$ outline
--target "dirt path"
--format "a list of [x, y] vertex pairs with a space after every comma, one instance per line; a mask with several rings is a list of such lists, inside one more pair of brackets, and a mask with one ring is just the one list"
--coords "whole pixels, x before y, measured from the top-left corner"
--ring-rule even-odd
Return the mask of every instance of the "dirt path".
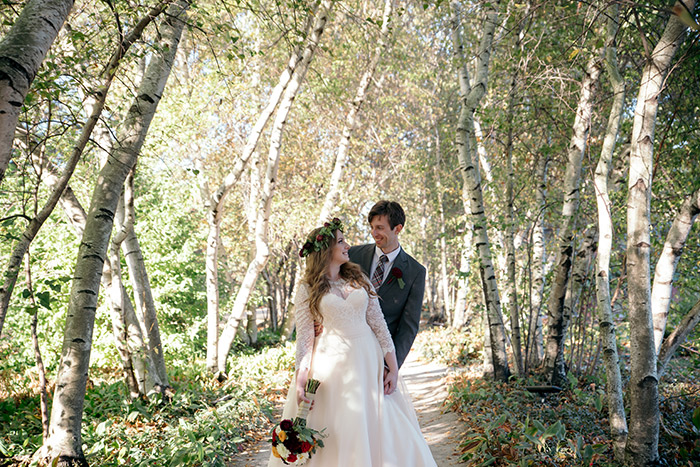
[[[400, 373], [411, 395], [424, 436], [429, 445], [438, 467], [451, 467], [459, 465], [459, 455], [456, 450], [459, 440], [459, 425], [457, 415], [452, 412], [443, 412], [443, 403], [447, 396], [447, 386], [446, 382], [447, 368], [443, 366], [417, 360], [417, 352], [411, 352], [401, 369]], [[230, 463], [228, 467], [266, 467], [270, 454], [270, 446], [264, 439], [255, 443], [251, 443]], [[276, 412], [281, 412], [279, 406]]]

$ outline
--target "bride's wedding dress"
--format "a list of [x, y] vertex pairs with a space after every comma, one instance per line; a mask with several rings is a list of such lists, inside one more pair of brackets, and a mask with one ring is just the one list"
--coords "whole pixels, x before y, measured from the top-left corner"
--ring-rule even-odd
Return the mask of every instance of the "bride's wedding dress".
[[[311, 367], [310, 376], [322, 382], [315, 396], [315, 403], [307, 418], [307, 426], [316, 430], [326, 429], [325, 447], [319, 449], [305, 465], [311, 467], [410, 467], [437, 466], [421, 432], [410, 398], [399, 378], [399, 389], [387, 397], [383, 391], [383, 356], [395, 349], [382, 314], [377, 297], [371, 299], [363, 288], [357, 289], [342, 281], [331, 282], [331, 292], [322, 297], [319, 307], [323, 318], [323, 333], [317, 337], [314, 350], [313, 318], [308, 308], [308, 290], [305, 284], [300, 285], [296, 299], [297, 341], [297, 369]], [[295, 383], [293, 379], [282, 417], [289, 420], [297, 414]], [[271, 457], [269, 466], [284, 466], [280, 459]]]

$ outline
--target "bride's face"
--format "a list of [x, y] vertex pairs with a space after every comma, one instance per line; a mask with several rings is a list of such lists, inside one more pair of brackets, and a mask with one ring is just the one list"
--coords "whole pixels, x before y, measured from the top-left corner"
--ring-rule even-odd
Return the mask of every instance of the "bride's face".
[[343, 234], [340, 230], [337, 230], [336, 233], [335, 243], [332, 247], [331, 262], [340, 265], [345, 263], [349, 261], [348, 251], [350, 247], [345, 241]]

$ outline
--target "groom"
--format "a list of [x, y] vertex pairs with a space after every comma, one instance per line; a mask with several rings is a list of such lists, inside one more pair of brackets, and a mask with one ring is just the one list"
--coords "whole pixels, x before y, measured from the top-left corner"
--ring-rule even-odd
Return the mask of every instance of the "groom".
[[350, 261], [359, 264], [378, 292], [380, 305], [395, 345], [398, 364], [400, 368], [410, 349], [418, 331], [424, 292], [426, 269], [402, 249], [399, 243], [398, 236], [404, 226], [405, 216], [403, 209], [397, 202], [383, 200], [376, 203], [369, 212], [368, 219], [375, 244], [369, 244], [351, 247], [349, 251]]

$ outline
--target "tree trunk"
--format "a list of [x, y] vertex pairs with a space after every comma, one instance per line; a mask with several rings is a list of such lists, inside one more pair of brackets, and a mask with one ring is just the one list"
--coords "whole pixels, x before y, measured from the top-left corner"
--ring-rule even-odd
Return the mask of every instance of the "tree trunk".
[[[15, 22], [0, 43], [0, 185], [11, 158], [15, 132], [23, 102], [38, 71], [50, 47], [56, 38], [74, 4], [74, 0], [30, 0], [26, 4]], [[0, 321], [0, 331], [2, 326], [2, 321]]]
[[545, 275], [544, 266], [546, 254], [546, 241], [544, 225], [546, 202], [547, 167], [550, 161], [548, 157], [540, 155], [537, 162], [536, 173], [537, 181], [536, 198], [537, 214], [532, 227], [530, 243], [532, 246], [531, 251], [529, 273], [530, 274], [529, 287], [530, 312], [528, 326], [528, 341], [526, 353], [526, 363], [528, 369], [540, 367], [543, 357], [542, 306], [544, 294], [544, 279]]
[[[631, 363], [630, 394], [630, 426], [625, 458], [630, 465], [641, 466], [658, 462], [659, 411], [657, 366], [651, 305], [650, 262], [650, 203], [651, 199], [654, 133], [659, 100], [664, 82], [672, 64], [672, 59], [685, 35], [687, 28], [676, 16], [671, 16], [662, 35], [643, 69], [632, 130], [627, 205], [627, 256]], [[685, 4], [692, 13], [695, 6], [695, 0], [687, 0]]]
[[46, 460], [59, 459], [59, 465], [77, 464], [87, 465], [82, 448], [81, 433], [82, 418], [94, 323], [100, 280], [118, 201], [125, 180], [135, 162], [163, 91], [172, 65], [184, 24], [184, 14], [189, 5], [188, 0], [180, 0], [171, 5], [159, 29], [163, 36], [159, 50], [153, 57], [137, 94], [136, 102], [132, 105], [124, 122], [124, 137], [115, 144], [108, 162], [101, 170], [94, 190], [83, 237], [79, 249], [70, 296], [61, 360], [58, 371], [51, 415], [49, 438], [35, 455], [37, 459]]
[[340, 182], [344, 169], [347, 164], [349, 147], [352, 134], [357, 124], [357, 119], [370, 84], [373, 78], [382, 55], [387, 49], [389, 36], [392, 30], [391, 24], [394, 0], [385, 0], [382, 21], [381, 33], [368, 68], [363, 74], [346, 118], [336, 157], [334, 168], [330, 178], [329, 187], [318, 220], [319, 225], [331, 218], [331, 212], [337, 202]]
[[474, 123], [474, 114], [486, 90], [489, 65], [500, 2], [496, 1], [489, 4], [483, 27], [483, 35], [477, 55], [476, 73], [474, 84], [470, 84], [460, 38], [459, 3], [455, 1], [452, 5], [452, 39], [455, 52], [454, 62], [458, 69], [460, 89], [461, 110], [458, 125], [456, 143], [458, 147], [459, 166], [463, 176], [464, 186], [470, 200], [472, 221], [474, 225], [474, 235], [479, 258], [479, 266], [489, 330], [492, 363], [494, 380], [507, 381], [510, 375], [506, 350], [506, 335], [502, 317], [497, 282], [492, 262], [491, 248], [488, 237], [487, 222], [479, 173], [474, 161], [478, 160]]
[[[520, 62], [515, 66], [511, 80], [509, 102], [507, 110], [507, 117], [506, 164], [507, 180], [506, 185], [507, 221], [506, 238], [507, 292], [512, 337], [511, 343], [518, 376], [524, 376], [524, 366], [522, 352], [521, 336], [518, 300], [516, 268], [515, 239], [516, 223], [514, 206], [515, 200], [514, 190], [515, 178], [513, 166], [513, 133], [514, 117], [516, 106], [516, 98], [517, 84]], [[520, 31], [516, 31], [516, 40], [515, 45], [516, 49], [521, 49], [521, 36]]]
[[[129, 329], [130, 345], [133, 350], [130, 354], [133, 358], [131, 365], [140, 370], [143, 366], [138, 360], [147, 353], [140, 325], [120, 276], [114, 277], [110, 257], [106, 255], [101, 279], [101, 283], [106, 291], [110, 309], [114, 314], [114, 310], [120, 310], [118, 315], [113, 314], [113, 328], [115, 340], [118, 346], [122, 319], [122, 309], [125, 322]], [[76, 234], [79, 240], [83, 235], [87, 217], [82, 206], [75, 196], [70, 186], [67, 186], [60, 199], [61, 206]], [[57, 170], [49, 160], [38, 155], [32, 155], [35, 169], [42, 172], [42, 179], [49, 187], [54, 188], [59, 178], [56, 174]], [[146, 367], [149, 373], [145, 375], [135, 374], [136, 381], [144, 381], [152, 375], [155, 367], [150, 360], [146, 357]], [[119, 318], [115, 323], [114, 318]], [[109, 146], [104, 144], [103, 148]]]
[[31, 312], [31, 334], [39, 381], [40, 404], [40, 408], [42, 428], [42, 438], [45, 442], [48, 436], [49, 421], [47, 387], [46, 373], [39, 344], [38, 331], [38, 307], [35, 298], [31, 273], [31, 264], [29, 250], [26, 255], [26, 285], [33, 309]]
[[214, 204], [215, 202], [209, 194], [208, 185], [206, 183], [204, 189], [205, 195], [205, 207], [207, 214], [208, 233], [206, 246], [205, 263], [207, 307], [207, 335], [206, 366], [209, 371], [215, 372], [218, 367], [218, 347], [219, 325], [220, 321], [219, 314], [219, 304], [218, 255], [220, 240], [220, 230], [221, 212]]
[[[125, 215], [124, 205], [133, 201], [133, 194], [129, 183], [127, 183], [119, 201], [115, 215], [114, 229], [108, 253], [112, 267], [112, 275], [111, 306], [112, 322], [115, 344], [120, 355], [126, 384], [132, 399], [136, 399], [145, 396], [145, 363], [139, 358], [139, 364], [134, 364], [133, 357], [138, 358], [138, 351], [133, 353], [129, 347], [130, 331], [126, 316], [126, 307], [131, 305], [123, 285], [120, 256], [120, 248], [133, 219]], [[134, 177], [131, 171], [128, 178]]]
[[565, 300], [573, 258], [575, 229], [575, 217], [578, 209], [581, 166], [589, 130], [595, 92], [599, 77], [602, 54], [596, 51], [589, 61], [581, 85], [581, 91], [570, 143], [564, 183], [564, 201], [558, 236], [559, 240], [554, 281], [552, 285], [548, 306], [548, 332], [545, 356], [545, 371], [554, 386], [568, 386], [563, 355], [565, 338], [569, 323], [564, 313]]
[[154, 388], [160, 393], [166, 388], [170, 387], [164, 357], [164, 350], [161, 339], [156, 309], [143, 256], [138, 239], [132, 224], [122, 245], [122, 252], [126, 261], [134, 292], [134, 301], [136, 305], [136, 315], [142, 336], [147, 339], [145, 349], [148, 353], [152, 369], [149, 373], [146, 386], [146, 395]]
[[457, 296], [455, 302], [453, 314], [452, 327], [460, 329], [466, 325], [468, 321], [467, 311], [468, 307], [467, 301], [468, 295], [471, 260], [471, 256], [473, 249], [472, 241], [473, 237], [473, 229], [471, 225], [467, 224], [463, 236], [463, 245], [460, 258], [460, 265], [457, 280]]
[[[580, 302], [585, 290], [585, 284], [589, 275], [592, 256], [596, 245], [596, 240], [595, 238], [597, 233], [595, 229], [588, 229], [584, 234], [574, 259], [569, 287], [567, 287], [566, 295], [563, 310], [564, 320], [570, 324], [577, 317], [580, 324], [586, 319], [582, 315]], [[575, 327], [571, 334], [569, 360], [568, 368], [572, 368], [572, 364], [576, 354]], [[565, 358], [562, 351], [561, 359]]]
[[[125, 196], [124, 211], [122, 216], [129, 220], [123, 230], [123, 239], [121, 247], [129, 272], [134, 293], [134, 301], [136, 305], [136, 313], [127, 297], [126, 323], [135, 327], [129, 331], [136, 341], [138, 351], [141, 355], [136, 360], [146, 360], [148, 368], [146, 378], [139, 378], [144, 396], [155, 388], [158, 392], [162, 392], [169, 387], [169, 383], [164, 358], [164, 351], [161, 340], [156, 310], [142, 252], [134, 228], [136, 217], [134, 206], [134, 170], [128, 177], [124, 192], [131, 196]], [[118, 259], [118, 250], [115, 254]]]
[[658, 354], [662, 346], [672, 294], [673, 278], [679, 260], [692, 227], [700, 211], [700, 190], [697, 190], [685, 200], [669, 231], [662, 251], [656, 265], [651, 296], [651, 307], [653, 319], [655, 348]]
[[614, 319], [611, 307], [610, 284], [610, 259], [613, 239], [612, 206], [608, 192], [613, 153], [618, 135], [625, 97], [625, 84], [618, 70], [615, 41], [619, 27], [619, 6], [613, 3], [608, 9], [608, 16], [605, 63], [605, 67], [613, 88], [614, 96], [600, 158], [597, 165], [594, 178], [597, 208], [599, 237], [596, 259], [596, 294], [600, 336], [603, 352], [603, 357], [607, 379], [606, 391], [608, 406], [608, 416], [615, 460], [619, 462], [624, 462], [624, 452], [628, 431], [623, 399], [623, 389], [617, 345]]
[[[230, 190], [237, 182], [251, 157], [255, 152], [258, 142], [267, 123], [277, 107], [284, 92], [287, 87], [302, 56], [301, 45], [297, 45], [292, 52], [288, 61], [287, 67], [282, 73], [277, 84], [271, 93], [268, 103], [259, 116], [248, 138], [242, 154], [215, 193], [210, 194], [207, 186], [205, 208], [207, 212], [208, 232], [205, 267], [206, 271], [207, 309], [207, 355], [206, 365], [208, 370], [216, 372], [219, 367], [219, 328], [220, 324], [219, 311], [218, 276], [218, 253], [220, 241], [220, 226], [225, 200]], [[316, 1], [307, 17], [304, 37], [307, 36], [320, 2]]]
[[314, 25], [310, 40], [284, 92], [271, 132], [266, 171], [260, 201], [261, 207], [258, 211], [255, 232], [255, 257], [249, 265], [236, 297], [232, 312], [222, 332], [219, 344], [218, 366], [220, 375], [225, 375], [226, 363], [238, 326], [245, 313], [248, 301], [260, 273], [265, 266], [269, 256], [269, 247], [267, 241], [269, 226], [269, 219], [272, 199], [277, 181], [281, 143], [287, 117], [316, 50], [334, 2], [333, 0], [323, 0], [322, 4]]
[[[23, 257], [29, 246], [38, 233], [40, 229], [53, 210], [68, 183], [104, 107], [105, 100], [119, 64], [128, 49], [141, 35], [145, 27], [162, 12], [163, 7], [159, 6], [148, 13], [121, 42], [111, 58], [103, 73], [104, 79], [102, 85], [93, 93], [98, 97], [66, 164], [61, 177], [57, 182], [47, 202], [38, 214], [32, 219], [14, 248], [4, 275], [4, 282], [0, 290], [0, 333], [1, 333], [10, 299], [22, 262]], [[0, 72], [0, 84], [2, 81], [2, 77]]]

